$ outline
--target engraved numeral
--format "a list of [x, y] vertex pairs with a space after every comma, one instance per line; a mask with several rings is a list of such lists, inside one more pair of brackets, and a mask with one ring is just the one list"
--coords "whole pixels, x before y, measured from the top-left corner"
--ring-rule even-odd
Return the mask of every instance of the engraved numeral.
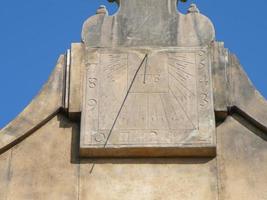
[[160, 81], [160, 75], [154, 75], [154, 82], [156, 83]]
[[95, 108], [97, 104], [97, 101], [95, 99], [91, 99], [89, 100], [88, 101], [88, 105], [90, 108], [90, 110], [96, 109]]
[[199, 80], [199, 82], [205, 84], [203, 85], [208, 85], [209, 81], [206, 75], [202, 75], [205, 76], [203, 78]]
[[206, 58], [202, 58], [204, 59], [201, 59], [199, 67], [199, 69], [201, 69], [205, 68], [206, 64]]
[[201, 101], [200, 106], [205, 107], [209, 102], [208, 98], [208, 94], [204, 93], [201, 93], [200, 97], [201, 95]]
[[99, 133], [95, 135], [95, 141], [99, 143], [104, 141], [106, 137], [104, 133]]
[[165, 118], [164, 117], [156, 116], [152, 116], [151, 119], [153, 121], [160, 121], [164, 122], [165, 120]]
[[199, 56], [204, 56], [202, 55], [206, 54], [207, 50], [205, 49], [201, 49], [199, 53]]
[[96, 86], [97, 79], [95, 78], [89, 78], [88, 81], [88, 86], [91, 88], [95, 88]]
[[87, 63], [87, 69], [90, 70], [94, 70], [96, 68], [97, 64]]

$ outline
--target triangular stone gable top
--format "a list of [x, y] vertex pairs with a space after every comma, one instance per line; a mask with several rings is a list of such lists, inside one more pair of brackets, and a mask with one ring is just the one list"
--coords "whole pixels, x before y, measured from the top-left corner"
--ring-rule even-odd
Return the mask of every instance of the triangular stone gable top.
[[147, 200], [162, 199], [174, 200], [178, 199], [189, 200], [239, 200], [244, 199], [267, 200], [267, 174], [267, 102], [254, 87], [244, 71], [236, 56], [224, 47], [224, 43], [215, 40], [215, 32], [212, 22], [200, 12], [196, 5], [192, 4], [186, 15], [177, 11], [177, 0], [115, 0], [120, 6], [118, 12], [110, 17], [105, 7], [100, 6], [95, 15], [86, 20], [82, 29], [82, 43], [72, 43], [70, 49], [60, 56], [53, 72], [40, 92], [21, 114], [0, 131], [0, 199], [18, 199], [22, 200], [37, 199], [96, 200], [117, 199], [143, 199]]

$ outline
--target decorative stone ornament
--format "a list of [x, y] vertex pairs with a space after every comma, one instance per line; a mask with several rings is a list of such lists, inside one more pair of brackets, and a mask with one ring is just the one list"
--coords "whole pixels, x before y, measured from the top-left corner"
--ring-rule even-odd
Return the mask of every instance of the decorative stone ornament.
[[189, 47], [208, 46], [215, 38], [215, 33], [213, 25], [208, 18], [201, 14], [195, 15], [193, 10], [185, 15], [177, 11], [177, 0], [147, 0], [143, 1], [137, 0], [122, 0], [120, 2], [119, 9], [115, 16], [97, 15], [90, 18], [84, 23], [82, 33], [82, 40], [87, 47], [157, 47]]
[[188, 10], [188, 13], [200, 13], [199, 9], [198, 9], [196, 4], [191, 4]]
[[97, 14], [101, 14], [108, 15], [108, 12], [105, 6], [103, 5], [101, 5], [98, 9], [96, 13]]

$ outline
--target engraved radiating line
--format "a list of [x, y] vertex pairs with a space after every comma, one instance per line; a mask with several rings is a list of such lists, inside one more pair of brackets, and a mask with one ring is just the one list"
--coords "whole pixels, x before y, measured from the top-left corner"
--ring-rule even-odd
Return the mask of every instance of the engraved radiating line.
[[[180, 73], [176, 71], [172, 72], [176, 74], [180, 77], [181, 77], [182, 80], [180, 81], [186, 81], [188, 78], [184, 76]], [[174, 70], [173, 68], [172, 70]]]
[[180, 59], [176, 57], [169, 57], [169, 59], [174, 60], [179, 62], [183, 62], [189, 64], [196, 64], [194, 62], [188, 61], [191, 59], [182, 59], [184, 58]]
[[118, 65], [121, 65], [126, 62], [126, 60], [122, 62], [123, 61], [119, 61], [116, 59], [117, 60], [113, 59], [115, 60], [105, 62], [104, 65], [105, 63], [104, 68], [107, 69], [108, 69]]
[[[176, 85], [173, 84], [173, 87], [177, 89], [180, 94], [186, 99], [188, 99], [189, 96], [185, 93], [181, 90], [183, 89], [181, 89]], [[170, 85], [169, 88], [171, 88]], [[182, 102], [182, 101], [181, 100], [181, 102]]]
[[[188, 96], [186, 96], [188, 95], [184, 93], [178, 86], [174, 85], [174, 86], [185, 99], [187, 99]], [[170, 86], [169, 87], [170, 89]]]
[[107, 65], [104, 65], [105, 70], [107, 70], [115, 66], [119, 65], [119, 63], [114, 61], [110, 62], [112, 63], [109, 62], [105, 63]]
[[108, 54], [108, 56], [110, 60], [114, 59], [118, 59], [125, 60], [128, 58], [126, 58], [127, 56], [124, 57], [120, 54]]
[[176, 62], [175, 63], [175, 67], [180, 67], [185, 70], [187, 67], [188, 69], [188, 65], [184, 65], [180, 63]]
[[109, 71], [117, 67], [123, 66], [124, 63], [111, 63], [113, 64], [109, 64], [105, 66], [104, 67], [104, 71]]
[[170, 66], [180, 71], [181, 72], [182, 72], [190, 76], [194, 76], [188, 72], [187, 72], [183, 69], [182, 69], [179, 67], [169, 63]]
[[183, 88], [184, 88], [193, 95], [195, 96], [195, 94], [189, 89], [179, 80], [174, 76], [172, 76], [174, 75], [169, 72], [169, 75], [173, 77], [179, 84], [183, 86]]
[[117, 59], [109, 60], [105, 62], [107, 68], [108, 67], [114, 65], [114, 63], [117, 64], [125, 63], [127, 61], [125, 60], [117, 60], [120, 58]]
[[126, 68], [125, 67], [124, 65], [114, 65], [113, 67], [105, 70], [107, 72], [105, 73], [110, 73], [118, 71], [122, 69], [122, 68]]
[[185, 62], [186, 63], [195, 65], [195, 63], [193, 62], [187, 61], [189, 60], [184, 60], [178, 59], [175, 57], [169, 57], [169, 59], [175, 60], [179, 62]]
[[125, 69], [125, 62], [119, 61], [117, 59], [115, 60], [114, 58], [114, 63], [109, 63], [108, 61], [108, 64], [104, 66], [104, 70], [106, 73], [105, 72], [106, 77], [110, 78], [114, 73], [122, 70]]
[[178, 58], [182, 58], [184, 60], [188, 60], [188, 56], [177, 55], [174, 57]]
[[124, 58], [120, 55], [115, 55], [117, 56], [114, 55], [110, 55], [112, 56], [109, 56], [108, 60], [112, 61], [115, 60], [119, 59], [122, 60], [126, 60], [126, 58]]
[[[168, 118], [167, 116], [166, 109], [163, 102], [161, 94], [159, 94], [162, 106], [162, 107], [164, 111], [165, 117], [167, 121], [168, 125], [168, 128], [171, 129], [172, 128]], [[176, 114], [176, 113], [175, 112], [175, 114]]]
[[168, 64], [174, 66], [174, 67], [178, 67], [184, 70], [187, 68], [188, 68], [188, 66], [181, 64], [180, 65], [177, 61], [171, 62], [169, 60]]
[[178, 57], [179, 58], [183, 58], [184, 59], [188, 58], [188, 56], [182, 55], [175, 55], [176, 59]]
[[117, 55], [111, 55], [107, 58], [107, 62], [113, 62], [115, 60], [119, 62], [126, 60], [127, 60], [127, 59], [126, 55], [124, 58], [121, 54]]
[[179, 67], [179, 68], [184, 70], [188, 67], [187, 66], [181, 65], [174, 65], [178, 63], [175, 62], [173, 65], [173, 62], [168, 62], [168, 65], [170, 65], [174, 67]]
[[116, 72], [120, 71], [126, 68], [124, 67], [126, 66], [120, 66], [120, 67], [113, 69], [109, 70], [106, 74], [107, 77], [108, 75], [108, 77]]
[[196, 128], [194, 124], [193, 121], [188, 115], [182, 104], [176, 96], [171, 88], [170, 89], [171, 93], [174, 97], [178, 103], [185, 114], [187, 118], [192, 125], [195, 130]]
[[112, 58], [107, 58], [107, 62], [106, 60], [107, 63], [111, 63], [115, 61], [119, 62], [123, 62], [127, 60], [126, 58], [123, 58], [120, 56]]
[[147, 59], [148, 54], [145, 54], [145, 55], [141, 63], [136, 71], [129, 87], [126, 94], [121, 106], [114, 121], [110, 130], [107, 138], [104, 145], [104, 147], [105, 149], [108, 142], [112, 132], [114, 128], [119, 116], [126, 101], [128, 96], [129, 96], [130, 91], [137, 76], [137, 75], [146, 59]]
[[179, 66], [184, 69], [188, 68], [188, 66], [181, 63], [178, 62], [181, 62], [182, 61], [176, 62], [175, 63], [177, 68]]
[[[189, 97], [190, 93], [188, 96], [185, 91], [184, 93], [180, 87], [179, 88], [177, 84], [174, 84], [174, 86], [178, 91], [179, 89], [180, 94], [185, 98], [189, 98], [190, 96]], [[195, 96], [195, 94], [191, 94], [191, 95]]]

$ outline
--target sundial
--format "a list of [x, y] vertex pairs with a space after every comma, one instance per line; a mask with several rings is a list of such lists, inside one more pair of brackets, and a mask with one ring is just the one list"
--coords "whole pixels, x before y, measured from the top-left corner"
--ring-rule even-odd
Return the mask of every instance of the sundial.
[[192, 154], [198, 155], [205, 154], [214, 149], [214, 141], [215, 125], [211, 87], [211, 75], [208, 48], [190, 48], [184, 49], [166, 48], [164, 49], [107, 49], [95, 50], [96, 59], [87, 64], [87, 72], [85, 80], [85, 97], [83, 103], [81, 150], [92, 156], [110, 156], [114, 154], [122, 156], [126, 155], [137, 156], [154, 156], [186, 154], [187, 149], [195, 148]]
[[153, 6], [156, 1], [148, 0], [142, 7], [138, 0], [117, 1], [120, 5], [119, 12], [110, 17], [102, 6], [97, 15], [91, 18], [84, 24], [82, 36], [84, 46], [85, 74], [83, 80], [83, 92], [80, 149], [81, 156], [97, 157], [124, 156], [214, 156], [216, 152], [215, 135], [215, 123], [211, 75], [211, 58], [209, 45], [214, 38], [214, 28], [208, 19], [199, 13], [198, 9], [193, 4], [186, 15], [178, 13], [176, 8], [177, 0], [169, 0], [157, 1], [157, 7]]

